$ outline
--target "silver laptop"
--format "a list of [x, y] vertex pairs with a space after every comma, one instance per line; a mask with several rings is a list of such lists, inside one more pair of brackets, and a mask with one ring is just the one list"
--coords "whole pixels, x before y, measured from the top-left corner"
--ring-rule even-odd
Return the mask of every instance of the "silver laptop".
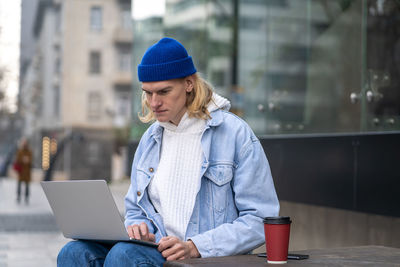
[[60, 181], [40, 182], [53, 212], [57, 224], [66, 238], [88, 240], [93, 240], [110, 243], [115, 243], [119, 241], [126, 241], [138, 243], [149, 246], [157, 247], [156, 243], [142, 241], [130, 238], [127, 233], [121, 216], [105, 180], [76, 180], [74, 181]]

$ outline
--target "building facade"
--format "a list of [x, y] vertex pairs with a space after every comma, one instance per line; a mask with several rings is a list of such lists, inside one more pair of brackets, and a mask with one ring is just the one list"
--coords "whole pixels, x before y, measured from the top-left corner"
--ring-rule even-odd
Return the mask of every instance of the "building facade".
[[42, 168], [47, 174], [46, 179], [50, 179], [49, 173], [56, 171], [60, 178], [79, 179], [111, 179], [112, 157], [115, 151], [115, 133], [127, 127], [131, 112], [131, 53], [132, 37], [130, 1], [116, 0], [71, 1], [55, 0], [41, 0], [38, 5], [32, 29], [35, 37], [36, 49], [20, 88], [20, 109], [25, 119], [24, 135], [32, 139], [36, 156], [35, 167]]

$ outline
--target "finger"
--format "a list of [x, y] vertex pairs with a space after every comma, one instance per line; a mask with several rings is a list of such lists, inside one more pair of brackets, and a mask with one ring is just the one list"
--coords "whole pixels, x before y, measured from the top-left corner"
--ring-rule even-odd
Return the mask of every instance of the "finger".
[[139, 226], [140, 233], [141, 237], [141, 240], [148, 241], [149, 239], [149, 233], [148, 228], [146, 223], [142, 222]]
[[[179, 239], [175, 240], [171, 240], [175, 242], [173, 244], [168, 246], [169, 247], [162, 251], [162, 256], [166, 258], [172, 257], [175, 254], [179, 251], [184, 249], [182, 245], [182, 244]], [[170, 244], [172, 243], [168, 243], [166, 244]], [[174, 259], [176, 258], [174, 257], [173, 257]]]
[[130, 238], [134, 238], [134, 234], [132, 226], [131, 225], [127, 227], [127, 232]]
[[165, 236], [167, 237], [162, 237], [160, 240], [160, 242], [166, 241], [170, 239], [170, 236]]
[[164, 237], [160, 240], [159, 244], [158, 249], [161, 253], [162, 252], [167, 249], [171, 247], [177, 242], [180, 240], [178, 239], [176, 239], [176, 240], [170, 237]]
[[151, 233], [149, 233], [149, 241], [154, 242], [155, 242], [156, 238], [155, 240], [155, 235]]
[[185, 251], [183, 246], [179, 243], [172, 248], [171, 249], [171, 254], [165, 258], [168, 260], [177, 260], [185, 256]]
[[159, 240], [158, 245], [159, 243], [159, 249], [158, 249], [160, 252], [165, 249], [167, 248], [167, 244], [165, 243], [171, 238], [168, 236], [164, 237], [163, 237]]
[[175, 254], [176, 249], [175, 249], [172, 247], [167, 247], [169, 248], [165, 249], [161, 252], [162, 256], [166, 259], [169, 258], [171, 258], [172, 255]]
[[135, 230], [135, 225], [131, 225], [130, 227], [129, 225], [129, 233], [130, 237], [136, 239]]
[[132, 237], [135, 239], [136, 239], [140, 240], [141, 238], [139, 227], [139, 226], [135, 224], [135, 225], [132, 226], [134, 236]]

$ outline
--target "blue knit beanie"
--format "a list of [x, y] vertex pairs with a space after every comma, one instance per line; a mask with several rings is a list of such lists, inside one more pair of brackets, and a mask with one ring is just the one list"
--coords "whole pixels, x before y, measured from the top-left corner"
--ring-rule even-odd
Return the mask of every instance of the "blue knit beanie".
[[183, 45], [176, 40], [171, 38], [163, 38], [156, 43], [148, 48], [143, 57], [141, 62], [138, 66], [138, 73], [139, 81], [144, 82], [161, 81], [185, 77], [195, 73], [196, 69], [193, 63], [191, 56], [189, 56]]

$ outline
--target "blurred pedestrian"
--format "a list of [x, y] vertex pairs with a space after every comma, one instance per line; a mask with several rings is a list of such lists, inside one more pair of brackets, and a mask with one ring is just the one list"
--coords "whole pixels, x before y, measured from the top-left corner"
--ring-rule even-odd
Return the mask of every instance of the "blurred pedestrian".
[[58, 258], [58, 266], [87, 266], [91, 264], [110, 266], [162, 266], [165, 260], [177, 260], [195, 257], [209, 257], [245, 254], [264, 243], [263, 217], [278, 215], [279, 206], [268, 162], [260, 142], [246, 123], [241, 119], [229, 112], [230, 102], [212, 91], [211, 86], [198, 75], [192, 60], [183, 45], [171, 38], [163, 38], [146, 51], [138, 68], [139, 79], [142, 83], [142, 113], [140, 117], [143, 122], [155, 121], [143, 135], [136, 151], [132, 165], [131, 184], [125, 200], [126, 212], [125, 225], [131, 238], [159, 243], [157, 249], [128, 242], [120, 242], [111, 247], [99, 243], [80, 240], [68, 243], [60, 252]]
[[31, 173], [33, 158], [32, 152], [27, 139], [21, 139], [20, 145], [17, 151], [15, 160], [13, 166], [18, 175], [17, 194], [17, 202], [20, 203], [21, 201], [21, 191], [22, 183], [26, 184], [25, 185], [25, 203], [27, 204], [29, 203], [30, 187], [29, 187], [31, 179]]

